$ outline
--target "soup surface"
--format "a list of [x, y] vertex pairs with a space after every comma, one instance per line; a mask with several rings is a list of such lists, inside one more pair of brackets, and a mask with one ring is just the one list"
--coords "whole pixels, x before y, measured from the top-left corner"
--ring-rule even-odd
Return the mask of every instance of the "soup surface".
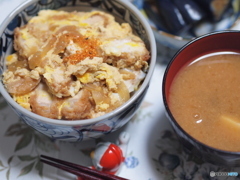
[[214, 53], [206, 55], [194, 61], [182, 68], [173, 81], [170, 89], [169, 98], [169, 106], [172, 113], [176, 120], [185, 131], [198, 140], [207, 145], [224, 150], [231, 151], [240, 151], [240, 73], [240, 54], [229, 52], [224, 52], [220, 53]]

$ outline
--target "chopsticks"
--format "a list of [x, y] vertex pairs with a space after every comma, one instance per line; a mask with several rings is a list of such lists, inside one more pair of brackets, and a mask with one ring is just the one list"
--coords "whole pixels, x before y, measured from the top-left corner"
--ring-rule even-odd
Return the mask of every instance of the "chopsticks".
[[97, 170], [91, 169], [87, 167], [72, 163], [68, 162], [58, 159], [50, 157], [44, 155], [40, 155], [40, 159], [42, 162], [47, 164], [58, 168], [76, 175], [85, 179], [92, 180], [127, 180], [127, 179], [117, 176], [105, 173]]

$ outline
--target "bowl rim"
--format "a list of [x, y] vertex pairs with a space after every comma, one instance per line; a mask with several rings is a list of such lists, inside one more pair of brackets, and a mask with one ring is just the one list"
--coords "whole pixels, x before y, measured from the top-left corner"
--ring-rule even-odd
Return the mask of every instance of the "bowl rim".
[[[0, 87], [0, 92], [7, 102], [22, 113], [36, 120], [46, 123], [56, 125], [68, 126], [72, 126], [87, 125], [95, 123], [108, 119], [117, 114], [125, 110], [138, 99], [141, 94], [144, 93], [145, 89], [148, 88], [155, 66], [156, 60], [156, 44], [154, 35], [152, 30], [147, 20], [143, 15], [131, 2], [125, 1], [120, 1], [114, 0], [128, 8], [138, 19], [141, 23], [145, 30], [149, 41], [151, 58], [149, 60], [150, 64], [149, 65], [148, 71], [144, 80], [139, 88], [133, 95], [129, 100], [119, 107], [112, 111], [101, 116], [94, 118], [90, 119], [72, 120], [65, 120], [53, 119], [41, 116], [30, 111], [29, 111], [21, 106], [16, 102], [13, 99], [8, 93], [1, 80]], [[3, 22], [0, 27], [0, 34], [2, 35], [5, 29], [9, 23], [16, 15], [29, 6], [34, 3], [38, 2], [38, 0], [27, 0], [15, 9], [7, 16]]]
[[188, 143], [189, 141], [189, 139], [195, 143], [199, 145], [212, 151], [218, 152], [222, 154], [235, 155], [239, 156], [240, 158], [240, 151], [231, 151], [219, 149], [206, 144], [200, 141], [192, 136], [183, 129], [174, 117], [169, 107], [166, 96], [165, 86], [168, 73], [171, 66], [174, 61], [176, 56], [180, 53], [187, 47], [192, 44], [201, 39], [208, 38], [206, 37], [219, 34], [230, 33], [240, 33], [240, 31], [236, 30], [223, 30], [221, 31], [217, 31], [208, 33], [201, 36], [197, 37], [190, 41], [178, 50], [175, 54], [171, 59], [165, 70], [163, 77], [162, 86], [162, 94], [163, 102], [169, 122], [174, 123], [174, 124], [187, 138]]

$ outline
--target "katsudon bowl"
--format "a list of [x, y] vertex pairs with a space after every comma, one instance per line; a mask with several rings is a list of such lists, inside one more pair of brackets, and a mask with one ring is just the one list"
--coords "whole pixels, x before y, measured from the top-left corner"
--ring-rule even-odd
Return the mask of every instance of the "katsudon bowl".
[[[0, 86], [0, 92], [14, 112], [29, 126], [43, 134], [55, 140], [62, 140], [75, 142], [90, 139], [94, 139], [104, 135], [115, 131], [123, 126], [131, 119], [138, 109], [148, 89], [150, 80], [153, 73], [156, 59], [156, 46], [154, 36], [150, 26], [138, 9], [129, 2], [125, 1], [111, 0], [96, 0], [80, 1], [70, 0], [66, 1], [58, 0], [52, 1], [34, 0], [28, 1], [16, 8], [11, 14], [10, 13], [0, 27], [0, 36], [1, 40], [0, 47], [0, 73], [1, 77]], [[33, 17], [37, 15], [39, 11], [44, 9], [60, 10], [69, 11], [82, 11], [86, 12], [94, 10], [98, 10], [106, 12], [114, 16], [116, 21], [120, 23], [127, 22], [132, 27], [134, 34], [135, 34], [142, 39], [147, 48], [150, 53], [150, 58], [148, 61], [149, 66], [145, 77], [138, 89], [131, 95], [130, 99], [119, 107], [104, 115], [89, 119], [74, 120], [68, 121], [70, 120], [53, 119], [44, 117], [34, 113], [24, 108], [17, 103], [8, 92], [5, 87], [2, 80], [2, 75], [6, 68], [6, 57], [14, 52], [13, 44], [14, 32], [15, 28], [24, 26]]]

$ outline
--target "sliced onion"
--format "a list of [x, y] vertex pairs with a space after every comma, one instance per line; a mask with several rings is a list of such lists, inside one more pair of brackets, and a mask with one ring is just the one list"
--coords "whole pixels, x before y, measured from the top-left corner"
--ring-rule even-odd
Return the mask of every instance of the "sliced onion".
[[128, 89], [124, 83], [125, 82], [122, 82], [119, 84], [118, 85], [117, 93], [119, 94], [121, 103], [124, 103], [130, 99], [130, 94], [128, 90]]
[[85, 88], [91, 91], [91, 93], [96, 105], [105, 104], [109, 104], [110, 106], [111, 102], [111, 101], [107, 94], [105, 93], [103, 87], [100, 86], [100, 83], [88, 83], [90, 84], [85, 84]]
[[124, 69], [120, 69], [119, 72], [119, 73], [123, 75], [123, 79], [125, 80], [134, 79], [136, 78], [136, 75], [132, 72], [128, 70]]
[[103, 91], [96, 91], [92, 90], [92, 92], [91, 90], [92, 96], [96, 104], [96, 105], [105, 104], [109, 104], [109, 106], [111, 102], [109, 97], [105, 94], [104, 93]]
[[51, 50], [53, 48], [55, 41], [56, 43], [57, 38], [54, 36], [52, 36], [52, 37], [42, 49], [36, 52], [36, 53], [31, 56], [30, 55], [29, 61], [28, 59], [30, 69], [33, 69], [37, 67], [44, 67], [46, 59], [45, 57], [46, 57], [47, 52]]

